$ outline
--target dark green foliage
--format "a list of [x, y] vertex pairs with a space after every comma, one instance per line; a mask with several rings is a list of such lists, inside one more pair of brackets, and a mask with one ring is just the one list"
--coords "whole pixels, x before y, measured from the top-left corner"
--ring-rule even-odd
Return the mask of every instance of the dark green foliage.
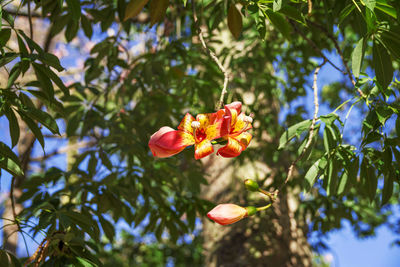
[[[203, 217], [213, 204], [201, 198], [201, 192], [208, 186], [202, 163], [193, 159], [193, 148], [188, 148], [176, 156], [166, 159], [153, 158], [147, 144], [152, 133], [164, 125], [176, 128], [185, 113], [211, 112], [220, 95], [223, 75], [198, 42], [193, 42], [197, 33], [192, 16], [191, 1], [162, 1], [162, 8], [157, 8], [155, 0], [135, 2], [120, 0], [116, 1], [40, 0], [35, 2], [35, 10], [48, 21], [49, 38], [58, 38], [62, 32], [68, 44], [76, 38], [83, 42], [92, 38], [97, 40], [85, 60], [81, 80], [75, 80], [67, 86], [65, 72], [70, 66], [63, 66], [49, 48], [32, 40], [27, 31], [15, 28], [13, 16], [2, 6], [3, 24], [0, 31], [0, 67], [7, 68], [5, 80], [0, 89], [0, 113], [9, 123], [9, 143], [0, 142], [0, 168], [14, 176], [24, 178], [21, 187], [23, 194], [17, 201], [26, 207], [18, 217], [23, 229], [37, 239], [44, 232], [48, 248], [43, 266], [67, 265], [80, 266], [164, 266], [172, 259], [176, 266], [202, 266], [201, 239], [196, 231], [196, 218]], [[276, 1], [241, 1], [242, 8], [237, 10], [234, 2], [206, 1], [198, 10], [200, 23], [207, 26], [211, 34], [205, 39], [217, 53], [222, 62], [227, 62], [231, 75], [226, 102], [239, 100], [246, 103], [246, 112], [255, 114], [253, 133], [256, 146], [251, 146], [237, 159], [238, 163], [261, 161], [278, 170], [270, 187], [278, 188], [286, 178], [287, 166], [304, 152], [302, 160], [297, 163], [297, 178], [291, 180], [287, 186], [301, 186], [306, 196], [296, 215], [298, 220], [311, 219], [311, 229], [322, 234], [341, 227], [342, 219], [350, 221], [359, 236], [373, 235], [376, 227], [387, 222], [391, 207], [398, 204], [400, 175], [400, 122], [398, 69], [400, 54], [399, 6], [397, 1], [315, 1], [311, 16], [307, 16], [308, 8], [306, 1]], [[327, 114], [319, 114], [310, 146], [306, 147], [312, 122], [304, 96], [312, 85], [310, 76], [326, 51], [335, 53], [345, 61], [336, 68], [343, 69], [342, 80], [326, 85], [320, 97], [320, 106], [328, 104], [337, 111]], [[32, 133], [45, 152], [39, 170], [23, 169], [20, 158], [13, 150], [28, 131]], [[84, 144], [84, 148], [68, 151], [68, 167], [52, 166], [46, 161], [51, 152], [46, 145], [49, 132], [65, 143]], [[148, 33], [152, 24], [164, 26], [164, 32], [149, 36], [139, 54], [129, 52], [140, 33]], [[125, 222], [131, 229], [136, 228], [142, 237], [151, 237], [152, 242], [145, 242], [139, 237], [120, 231], [116, 222]], [[15, 256], [0, 250], [0, 266], [18, 266]], [[228, 31], [228, 25], [235, 38], [239, 39], [238, 46], [229, 44], [234, 41], [218, 40], [213, 34]], [[346, 121], [353, 107], [360, 114], [359, 121]], [[197, 236], [189, 243], [183, 242], [183, 235], [195, 232]], [[343, 134], [348, 126], [357, 128], [354, 136]], [[9, 46], [12, 39], [18, 47], [13, 51]], [[288, 112], [279, 120], [282, 106]], [[22, 121], [28, 127], [22, 132], [19, 125]], [[111, 28], [117, 31], [109, 36], [105, 34]], [[24, 78], [29, 73], [33, 78], [27, 82]], [[349, 79], [355, 76], [354, 87]], [[317, 84], [322, 89], [322, 79]]]

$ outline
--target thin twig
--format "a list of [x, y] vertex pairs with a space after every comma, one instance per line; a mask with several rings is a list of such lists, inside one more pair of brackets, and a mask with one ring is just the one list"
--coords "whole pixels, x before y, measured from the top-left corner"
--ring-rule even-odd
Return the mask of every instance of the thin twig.
[[32, 18], [31, 11], [30, 0], [28, 0], [27, 5], [28, 12], [28, 16], [30, 31], [30, 37], [33, 41], [33, 27]]
[[318, 89], [317, 82], [318, 74], [321, 68], [326, 62], [325, 60], [324, 62], [315, 69], [314, 74], [313, 84], [314, 100], [314, 114], [310, 128], [309, 132], [309, 136], [306, 144], [302, 150], [300, 154], [291, 164], [288, 169], [288, 172], [287, 177], [283, 184], [276, 190], [274, 194], [277, 195], [288, 182], [291, 178], [293, 175], [294, 169], [297, 163], [304, 157], [305, 153], [309, 148], [311, 144], [314, 137], [314, 135], [315, 125], [318, 118], [319, 103], [318, 100]]
[[224, 80], [223, 87], [222, 89], [220, 98], [216, 106], [217, 110], [221, 108], [223, 104], [224, 100], [224, 97], [227, 92], [227, 88], [229, 80], [229, 73], [228, 71], [222, 64], [219, 60], [215, 53], [208, 47], [204, 39], [203, 33], [198, 21], [197, 13], [195, 7], [195, 1], [193, 0], [192, 2], [193, 14], [194, 22], [197, 29], [198, 35], [201, 43], [203, 47], [207, 52], [211, 58], [217, 65], [220, 70], [223, 74], [224, 76]]
[[[346, 73], [353, 85], [354, 86], [356, 85], [356, 81], [354, 79], [352, 75], [352, 73], [345, 59], [342, 51], [339, 45], [337, 40], [324, 26], [310, 20], [307, 20], [307, 22], [323, 31], [329, 39], [331, 39], [337, 51], [346, 70]], [[357, 87], [357, 91], [361, 97], [365, 97], [364, 93], [358, 88]]]

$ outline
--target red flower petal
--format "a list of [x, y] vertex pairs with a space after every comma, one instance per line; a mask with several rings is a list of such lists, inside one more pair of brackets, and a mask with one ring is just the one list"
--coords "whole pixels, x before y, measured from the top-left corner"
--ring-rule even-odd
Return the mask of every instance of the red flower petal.
[[195, 159], [199, 159], [207, 156], [211, 154], [214, 150], [210, 140], [206, 139], [195, 145]]
[[193, 133], [193, 129], [191, 125], [191, 124], [195, 119], [191, 114], [187, 113], [186, 113], [180, 124], [179, 123], [178, 129], [186, 132], [191, 134]]
[[193, 136], [185, 132], [179, 130], [175, 130], [169, 127], [163, 127], [158, 131], [152, 135], [148, 144], [152, 152], [155, 157], [161, 157], [159, 158], [168, 157], [174, 155], [182, 151], [186, 147], [194, 144], [194, 140]]

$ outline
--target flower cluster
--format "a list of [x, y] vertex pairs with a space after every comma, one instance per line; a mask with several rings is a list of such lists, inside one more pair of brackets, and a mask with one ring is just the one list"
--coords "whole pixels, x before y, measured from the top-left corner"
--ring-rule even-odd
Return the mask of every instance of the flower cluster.
[[217, 154], [223, 157], [235, 157], [240, 155], [242, 151], [246, 149], [252, 139], [252, 135], [246, 131], [252, 128], [252, 118], [241, 112], [241, 102], [233, 102], [214, 113], [198, 114], [195, 118], [188, 113], [184, 117], [179, 125], [177, 130], [164, 126], [150, 137], [149, 146], [154, 156], [162, 158], [172, 156], [180, 152], [188, 146], [194, 145], [195, 149], [195, 158], [199, 159], [207, 156], [214, 152], [213, 144], [214, 140], [225, 141], [226, 145], [217, 150]]

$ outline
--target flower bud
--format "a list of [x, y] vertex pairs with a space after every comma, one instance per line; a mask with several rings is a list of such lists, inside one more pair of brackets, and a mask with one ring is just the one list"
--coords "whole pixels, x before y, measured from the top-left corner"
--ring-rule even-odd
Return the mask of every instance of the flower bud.
[[253, 180], [249, 179], [246, 179], [244, 182], [246, 189], [250, 191], [255, 192], [259, 191], [259, 187], [258, 183]]
[[[248, 216], [248, 209], [234, 204], [219, 204], [219, 205], [212, 209], [207, 215], [209, 218], [219, 224], [224, 225], [232, 224]], [[253, 215], [254, 210], [249, 210], [251, 211]]]

